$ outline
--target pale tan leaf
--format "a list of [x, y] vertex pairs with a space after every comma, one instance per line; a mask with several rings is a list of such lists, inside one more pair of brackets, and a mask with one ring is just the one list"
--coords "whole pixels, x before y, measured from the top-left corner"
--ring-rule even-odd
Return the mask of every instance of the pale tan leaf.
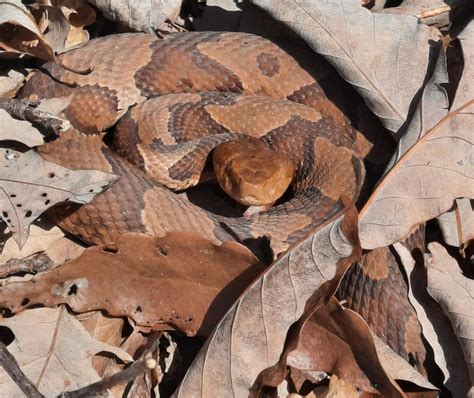
[[427, 245], [431, 255], [427, 256], [428, 288], [429, 293], [440, 305], [443, 310], [450, 320], [456, 335], [459, 341], [464, 354], [464, 358], [468, 366], [472, 385], [474, 385], [474, 280], [467, 278], [462, 272], [455, 259], [450, 256], [445, 248], [436, 241]]
[[36, 225], [32, 225], [30, 228], [30, 235], [27, 243], [20, 249], [13, 238], [8, 239], [5, 244], [0, 256], [0, 264], [3, 264], [9, 260], [15, 258], [23, 258], [39, 252], [47, 250], [50, 246], [60, 238], [64, 237], [64, 233], [57, 227], [52, 227], [51, 229], [47, 230]]
[[471, 21], [458, 36], [462, 49], [464, 61], [464, 68], [452, 106], [452, 110], [459, 107], [466, 102], [474, 98], [474, 21]]
[[[73, 390], [101, 380], [92, 366], [91, 360], [93, 356], [102, 351], [113, 354], [125, 361], [132, 360], [131, 356], [119, 348], [111, 346], [93, 339], [76, 319], [68, 313], [65, 307], [55, 308], [56, 309], [42, 308], [32, 309], [10, 318], [5, 318], [0, 321], [1, 326], [9, 328], [15, 336], [15, 340], [9, 345], [8, 349], [16, 359], [24, 373], [37, 387], [45, 396], [55, 396], [66, 390]], [[0, 372], [0, 390], [3, 397], [25, 397], [5, 371], [1, 367]]]
[[55, 61], [54, 51], [52, 47], [47, 41], [38, 27], [34, 19], [30, 13], [20, 2], [0, 2], [0, 45], [7, 50], [16, 52], [29, 54], [47, 61]]
[[474, 99], [444, 117], [437, 124], [403, 155], [391, 170], [387, 173], [360, 212], [360, 236], [362, 248], [371, 249], [389, 245], [406, 237], [413, 226], [438, 216], [451, 208], [455, 199], [461, 197], [474, 197], [474, 180], [472, 131], [474, 124], [472, 113], [474, 109]]
[[0, 215], [7, 225], [20, 248], [24, 245], [27, 239], [30, 225], [37, 217], [47, 209], [57, 203], [67, 201], [71, 201], [79, 203], [86, 203], [93, 199], [102, 189], [118, 178], [113, 174], [95, 170], [71, 170], [44, 160], [35, 151], [30, 151], [20, 156], [16, 156], [8, 150], [0, 150]]
[[30, 5], [30, 11], [35, 16], [37, 21], [39, 20], [38, 24], [42, 31], [45, 39], [51, 46], [56, 53], [64, 50], [66, 41], [70, 28], [69, 22], [59, 8], [43, 4], [38, 3]]
[[27, 121], [16, 119], [12, 117], [4, 110], [0, 108], [0, 141], [5, 140], [11, 140], [20, 142], [30, 147], [41, 145], [44, 143], [43, 136], [40, 132]]
[[60, 9], [69, 22], [69, 32], [66, 39], [65, 48], [68, 49], [83, 44], [89, 40], [89, 32], [84, 27], [93, 23], [96, 19], [95, 11], [89, 6], [86, 0], [53, 0], [52, 4]]
[[[474, 198], [472, 130], [474, 125], [474, 119], [472, 113], [474, 109], [474, 92], [472, 80], [472, 62], [465, 66], [450, 112], [446, 111], [447, 104], [445, 92], [441, 85], [447, 81], [444, 52], [441, 52], [433, 75], [424, 90], [414, 116], [391, 164], [397, 162], [384, 177], [360, 213], [360, 237], [363, 248], [370, 249], [389, 245], [402, 239], [407, 235], [413, 226], [443, 214], [453, 206], [454, 200], [461, 197]], [[474, 21], [462, 32], [461, 42], [466, 55], [471, 61], [474, 44]]]
[[418, 320], [422, 326], [423, 335], [432, 349], [435, 362], [444, 376], [443, 385], [455, 396], [466, 396], [470, 386], [469, 376], [468, 371], [463, 359], [461, 348], [449, 323], [439, 307], [427, 291], [426, 274], [426, 270], [424, 262], [420, 263], [416, 263], [408, 249], [403, 243], [396, 243], [393, 246], [400, 258], [400, 261], [407, 275], [407, 279], [409, 286], [408, 297], [416, 312]]
[[435, 40], [436, 31], [419, 23], [415, 16], [403, 15], [375, 14], [361, 6], [360, 0], [330, 1], [290, 0], [277, 1], [267, 0], [252, 0], [255, 4], [269, 12], [273, 16], [287, 24], [304, 39], [317, 52], [323, 55], [338, 71], [341, 76], [355, 87], [370, 108], [381, 120], [385, 127], [392, 131], [397, 131], [405, 122], [414, 96], [422, 86], [429, 61], [430, 41]]
[[449, 245], [461, 248], [464, 248], [465, 244], [474, 238], [474, 219], [473, 200], [465, 198], [456, 200], [454, 210], [445, 213], [438, 217], [437, 220], [443, 235], [444, 241]]
[[[75, 315], [76, 319], [79, 320], [84, 327], [94, 339], [112, 346], [120, 346], [122, 339], [122, 330], [124, 323], [123, 318], [114, 318], [106, 316], [100, 311], [94, 311]], [[94, 368], [101, 377], [102, 377], [107, 370], [112, 359], [105, 356], [95, 356], [92, 361]]]
[[153, 0], [144, 2], [140, 0], [91, 0], [90, 2], [103, 12], [105, 17], [114, 21], [121, 22], [133, 30], [152, 33], [164, 22], [168, 19], [174, 22], [179, 12], [181, 6], [182, 0]]
[[0, 71], [0, 97], [14, 97], [22, 86], [25, 80], [26, 72], [23, 73], [17, 70], [9, 69], [11, 70], [4, 70]]
[[207, 396], [211, 397], [230, 396], [248, 396], [251, 388], [262, 370], [274, 365], [279, 361], [289, 327], [299, 319], [304, 311], [307, 300], [311, 297], [313, 304], [330, 297], [336, 290], [341, 277], [352, 261], [360, 256], [354, 224], [357, 218], [352, 209], [339, 214], [312, 233], [309, 237], [300, 242], [274, 262], [272, 266], [250, 286], [222, 319], [192, 364], [175, 396], [180, 397]]
[[438, 51], [439, 53], [432, 75], [424, 88], [414, 113], [406, 130], [399, 140], [397, 149], [386, 168], [388, 172], [408, 149], [412, 147], [415, 143], [435, 126], [437, 122], [448, 114], [449, 103], [447, 94], [443, 86], [449, 82], [446, 60], [446, 54], [444, 49], [439, 45], [437, 50], [435, 47], [432, 52]]
[[432, 385], [429, 381], [404, 359], [397, 354], [377, 336], [372, 332], [372, 336], [378, 356], [383, 368], [392, 379], [401, 380], [406, 380], [423, 388], [436, 390], [436, 387]]

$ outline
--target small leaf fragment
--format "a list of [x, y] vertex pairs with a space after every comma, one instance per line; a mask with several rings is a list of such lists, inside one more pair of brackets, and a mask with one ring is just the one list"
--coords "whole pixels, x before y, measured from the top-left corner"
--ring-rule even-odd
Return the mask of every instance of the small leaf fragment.
[[28, 237], [30, 224], [47, 209], [60, 202], [71, 201], [82, 204], [90, 202], [96, 195], [118, 178], [116, 175], [96, 170], [71, 170], [53, 163], [46, 161], [34, 151], [29, 151], [24, 154], [15, 154], [7, 149], [0, 149], [0, 216], [7, 225], [20, 248], [24, 245]]

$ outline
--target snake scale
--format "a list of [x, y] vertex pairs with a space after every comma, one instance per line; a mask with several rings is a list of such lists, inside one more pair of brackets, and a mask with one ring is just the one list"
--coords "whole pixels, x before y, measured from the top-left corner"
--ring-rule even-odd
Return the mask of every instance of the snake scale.
[[[39, 153], [47, 160], [75, 169], [97, 169], [118, 174], [120, 179], [90, 203], [82, 206], [68, 203], [54, 207], [50, 214], [63, 229], [90, 244], [110, 243], [117, 234], [128, 232], [151, 233], [162, 236], [169, 231], [178, 230], [197, 233], [216, 242], [235, 240], [246, 243], [267, 235], [275, 256], [343, 208], [341, 196], [354, 201], [358, 196], [364, 180], [364, 165], [355, 148], [356, 133], [345, 116], [327, 97], [314, 77], [278, 46], [264, 38], [244, 33], [218, 32], [190, 32], [169, 35], [164, 38], [138, 33], [108, 36], [92, 40], [83, 46], [60, 56], [62, 64], [74, 70], [93, 70], [87, 74], [73, 73], [53, 63], [46, 63], [23, 88], [21, 97], [36, 100], [65, 97], [70, 103], [61, 113], [73, 126], [56, 140], [38, 148]], [[232, 218], [216, 215], [195, 205], [182, 195], [178, 195], [171, 189], [183, 189], [199, 182], [208, 162], [208, 155], [218, 144], [241, 139], [245, 136], [252, 137], [274, 151], [287, 154], [295, 169], [289, 199], [252, 215]], [[101, 132], [117, 124], [113, 150], [103, 142]], [[400, 342], [391, 344], [399, 351]], [[370, 277], [363, 281], [370, 285]]]

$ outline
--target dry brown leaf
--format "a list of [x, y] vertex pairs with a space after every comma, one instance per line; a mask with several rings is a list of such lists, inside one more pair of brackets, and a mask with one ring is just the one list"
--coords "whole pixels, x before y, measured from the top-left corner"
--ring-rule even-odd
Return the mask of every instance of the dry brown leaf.
[[18, 1], [6, 1], [0, 3], [0, 46], [7, 50], [15, 52], [29, 54], [44, 60], [51, 61], [55, 60], [54, 50], [43, 35], [29, 11]]
[[[73, 390], [100, 380], [91, 363], [91, 357], [102, 351], [115, 355], [125, 361], [133, 360], [127, 353], [119, 348], [102, 343], [92, 338], [77, 320], [67, 312], [64, 306], [56, 309], [39, 308], [26, 311], [13, 317], [0, 320], [0, 326], [9, 328], [15, 336], [15, 340], [7, 348], [13, 355], [26, 375], [45, 396], [55, 396], [66, 390]], [[0, 389], [3, 397], [20, 397], [24, 396], [6, 372], [1, 367], [0, 372]]]
[[45, 39], [49, 44], [53, 48], [54, 52], [59, 52], [64, 50], [66, 41], [70, 28], [69, 22], [59, 8], [39, 3], [30, 5], [29, 9], [37, 22], [38, 26], [43, 34]]
[[167, 20], [175, 21], [181, 7], [182, 0], [153, 0], [144, 2], [139, 0], [90, 0], [90, 2], [103, 12], [104, 16], [110, 20], [119, 22], [127, 26], [132, 30], [152, 33], [162, 24]]
[[448, 245], [459, 247], [462, 251], [469, 241], [474, 239], [474, 211], [473, 209], [474, 201], [466, 198], [455, 200], [455, 209], [443, 214], [437, 218], [438, 224], [442, 232], [444, 240]]
[[0, 108], [0, 141], [5, 140], [11, 140], [20, 142], [30, 147], [41, 145], [44, 143], [43, 135], [27, 121], [15, 119], [4, 110]]
[[26, 242], [28, 236], [30, 224], [42, 213], [51, 206], [60, 202], [69, 201], [80, 203], [86, 203], [92, 200], [105, 187], [109, 185], [118, 178], [116, 175], [96, 170], [71, 170], [44, 160], [35, 151], [29, 151], [24, 154], [17, 156], [8, 150], [0, 150], [0, 217], [5, 221], [15, 240], [21, 249]]
[[64, 237], [64, 233], [56, 226], [46, 229], [36, 225], [32, 225], [30, 228], [30, 235], [26, 244], [20, 249], [14, 239], [12, 237], [6, 241], [0, 256], [0, 264], [4, 264], [9, 260], [15, 258], [24, 258], [36, 253], [44, 251], [51, 247], [53, 243]]
[[[450, 320], [456, 335], [459, 341], [464, 354], [464, 358], [469, 369], [471, 384], [474, 385], [474, 280], [468, 278], [464, 275], [455, 259], [450, 256], [445, 248], [438, 243], [434, 242], [427, 245], [431, 255], [427, 255], [428, 289], [429, 293], [440, 305], [444, 312]], [[471, 391], [474, 392], [474, 386]]]
[[425, 88], [412, 119], [391, 164], [397, 162], [385, 176], [361, 212], [360, 221], [360, 231], [362, 246], [368, 249], [385, 246], [403, 239], [414, 225], [438, 216], [451, 208], [455, 199], [461, 197], [474, 198], [471, 133], [473, 126], [472, 110], [474, 106], [473, 62], [474, 22], [471, 22], [460, 35], [465, 61], [465, 67], [451, 108], [451, 112], [447, 112], [447, 100], [446, 93], [442, 85], [447, 82], [445, 53], [441, 51], [433, 74]]
[[434, 386], [410, 364], [396, 353], [378, 337], [372, 332], [372, 336], [378, 357], [381, 363], [383, 368], [392, 379], [399, 380], [406, 380], [420, 387], [427, 389], [437, 390], [435, 386]]
[[68, 49], [77, 46], [86, 42], [89, 40], [89, 32], [84, 27], [93, 23], [96, 19], [95, 11], [88, 5], [86, 0], [52, 0], [51, 3], [56, 7], [58, 7], [69, 22], [69, 32], [66, 39], [65, 48]]
[[334, 375], [330, 377], [329, 389], [326, 394], [318, 395], [318, 398], [357, 398], [361, 396], [361, 392], [357, 390], [355, 386], [349, 383], [345, 380]]
[[356, 230], [357, 216], [354, 209], [350, 208], [340, 213], [317, 229], [307, 238], [297, 244], [273, 263], [271, 267], [252, 284], [226, 314], [194, 361], [183, 380], [179, 390], [175, 393], [175, 397], [206, 396], [227, 396], [230, 391], [236, 396], [248, 396], [261, 371], [278, 363], [289, 327], [299, 319], [304, 311], [307, 300], [311, 298], [313, 303], [324, 302], [334, 293], [343, 274], [351, 263], [360, 256]]
[[[123, 319], [119, 318], [112, 318], [105, 315], [98, 311], [94, 311], [76, 315], [75, 318], [81, 322], [84, 327], [94, 339], [101, 342], [109, 345], [119, 347], [122, 340], [122, 330], [124, 323]], [[92, 360], [93, 367], [102, 378], [113, 359], [103, 356], [95, 356]]]
[[[300, 328], [294, 339], [287, 342], [289, 350], [283, 356], [287, 355], [286, 365], [300, 370], [319, 371], [324, 371], [343, 379], [363, 392], [376, 394], [379, 390], [391, 397], [401, 397], [400, 391], [396, 388], [385, 373], [378, 358], [369, 328], [359, 315], [349, 309], [344, 310], [334, 298], [327, 305], [317, 310], [307, 320], [303, 318], [298, 324]], [[285, 373], [280, 371], [282, 377]], [[377, 385], [376, 389], [373, 384]]]
[[23, 72], [18, 70], [10, 69], [5, 70], [0, 70], [0, 97], [14, 97], [22, 86], [25, 80], [25, 75], [26, 77], [27, 72]]
[[26, 296], [30, 303], [52, 306], [67, 302], [73, 310], [79, 312], [103, 309], [113, 316], [130, 316], [138, 325], [149, 326], [158, 329], [176, 327], [191, 335], [209, 332], [243, 290], [263, 269], [254, 255], [242, 245], [232, 242], [216, 245], [197, 235], [174, 232], [160, 238], [142, 234], [126, 234], [118, 238], [115, 246], [102, 246], [89, 248], [80, 257], [49, 272], [42, 273], [33, 278], [35, 283], [4, 285], [0, 290], [0, 303], [13, 311], [22, 310], [22, 301]]
[[415, 16], [380, 14], [374, 13], [361, 6], [360, 0], [328, 1], [290, 0], [275, 1], [271, 0], [252, 0], [256, 5], [263, 8], [276, 18], [286, 23], [305, 40], [317, 52], [323, 55], [338, 71], [342, 77], [354, 86], [361, 95], [373, 113], [379, 117], [386, 128], [395, 132], [405, 123], [413, 99], [418, 90], [422, 87], [429, 62], [430, 42], [437, 39], [435, 30], [420, 23]]
[[[393, 245], [397, 253], [405, 270], [409, 284], [409, 299], [416, 311], [418, 319], [422, 326], [423, 335], [432, 349], [435, 362], [444, 376], [444, 380], [439, 380], [455, 397], [460, 396], [465, 396], [470, 387], [469, 374], [463, 358], [462, 350], [452, 328], [440, 308], [427, 291], [427, 272], [423, 258], [416, 262], [406, 245], [407, 244], [397, 243]], [[424, 253], [424, 248], [416, 248], [417, 251]]]
[[474, 109], [474, 98], [443, 118], [425, 135], [407, 151], [381, 181], [360, 213], [360, 237], [363, 249], [372, 249], [389, 245], [402, 239], [408, 235], [413, 226], [438, 216], [451, 208], [455, 199], [461, 197], [474, 197], [474, 169], [472, 165], [472, 132], [474, 120], [471, 115]]

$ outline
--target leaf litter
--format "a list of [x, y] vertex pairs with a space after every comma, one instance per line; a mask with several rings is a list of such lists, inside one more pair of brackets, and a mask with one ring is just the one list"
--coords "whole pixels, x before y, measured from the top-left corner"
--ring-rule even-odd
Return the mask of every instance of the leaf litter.
[[[380, 137], [357, 141], [369, 164], [376, 153], [390, 153], [392, 144], [371, 119], [373, 112], [398, 143], [390, 159], [376, 158], [377, 169], [356, 209], [348, 206], [272, 262], [256, 258], [247, 248], [232, 241], [217, 245], [198, 236], [175, 231], [162, 238], [139, 234], [125, 234], [113, 244], [88, 248], [43, 221], [43, 211], [63, 201], [88, 202], [114, 182], [116, 176], [91, 170], [72, 171], [44, 161], [33, 149], [52, 137], [46, 126], [0, 105], [0, 216], [7, 226], [1, 236], [0, 304], [4, 311], [0, 324], [0, 340], [13, 355], [25, 380], [29, 380], [40, 396], [56, 396], [77, 389], [86, 395], [105, 391], [115, 397], [140, 396], [263, 396], [267, 391], [292, 396], [354, 397], [375, 394], [390, 397], [474, 396], [472, 369], [473, 257], [473, 181], [472, 141], [474, 96], [473, 73], [474, 23], [465, 18], [471, 10], [467, 1], [402, 1], [396, 8], [384, 1], [280, 1], [254, 0], [234, 8], [221, 1], [193, 2], [153, 2], [141, 5], [119, 1], [93, 1], [95, 9], [85, 1], [54, 0], [35, 4], [13, 0], [0, 3], [0, 55], [3, 63], [0, 96], [11, 99], [25, 79], [25, 65], [35, 70], [34, 58], [58, 62], [55, 55], [86, 43], [90, 38], [128, 30], [169, 32], [192, 29], [194, 23], [199, 29], [246, 30], [292, 45], [316, 63], [318, 58], [305, 45], [323, 56], [341, 77], [358, 92], [368, 108], [360, 107], [354, 98], [343, 109], [350, 113], [352, 104], [360, 110], [354, 124], [362, 134], [379, 129]], [[0, 395], [21, 396], [22, 381], [17, 386], [4, 369], [11, 370], [0, 357]], [[54, 117], [67, 105], [67, 98], [40, 105]], [[365, 307], [363, 294], [378, 295], [378, 308]], [[405, 326], [394, 323], [396, 311], [402, 307], [408, 316]], [[368, 290], [362, 275], [370, 275], [377, 283]], [[389, 301], [394, 290], [402, 301]]]

